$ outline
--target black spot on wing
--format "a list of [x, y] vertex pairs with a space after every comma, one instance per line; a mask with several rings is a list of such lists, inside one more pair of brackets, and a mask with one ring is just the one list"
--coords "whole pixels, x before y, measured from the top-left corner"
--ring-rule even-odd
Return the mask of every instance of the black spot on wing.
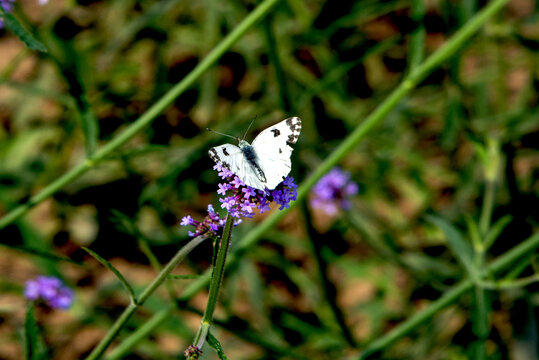
[[281, 154], [282, 153], [282, 149], [280, 147], [279, 149], [279, 153]]
[[287, 142], [292, 144], [296, 143], [298, 138], [299, 138], [299, 135], [295, 134], [292, 134], [288, 136]]
[[215, 148], [211, 148], [209, 151], [209, 154], [210, 158], [216, 162], [221, 162], [221, 160]]
[[280, 135], [280, 131], [278, 129], [274, 129], [270, 131], [274, 133], [274, 137], [278, 137]]
[[302, 126], [301, 119], [298, 117], [293, 117], [285, 120], [286, 125], [289, 127], [291, 133], [288, 137], [287, 142], [292, 144], [296, 143], [297, 140], [301, 131], [301, 124]]
[[223, 148], [222, 151], [225, 156], [229, 156], [230, 155], [227, 151], [226, 148]]

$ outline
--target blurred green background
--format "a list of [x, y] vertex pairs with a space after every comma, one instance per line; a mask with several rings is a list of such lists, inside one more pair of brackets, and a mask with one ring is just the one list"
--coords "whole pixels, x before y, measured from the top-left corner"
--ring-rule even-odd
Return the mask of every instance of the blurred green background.
[[[484, 26], [462, 50], [428, 76], [340, 164], [360, 186], [351, 209], [333, 218], [304, 204], [295, 208], [226, 274], [214, 331], [230, 359], [310, 358], [315, 359], [356, 359], [362, 348], [428, 305], [466, 275], [448, 246], [443, 232], [425, 219], [426, 214], [437, 215], [466, 234], [470, 222], [479, 222], [488, 187], [493, 191], [492, 222], [510, 215], [486, 259], [500, 255], [537, 231], [539, 216], [539, 14], [534, 0], [513, 0]], [[422, 60], [422, 54], [431, 54], [485, 5], [485, 1], [287, 1], [280, 1], [261, 22], [254, 26], [205, 74], [147, 127], [111, 156], [31, 210], [27, 215], [0, 231], [0, 359], [21, 359], [25, 355], [20, 337], [26, 305], [21, 290], [24, 282], [38, 274], [60, 275], [76, 292], [76, 303], [69, 312], [39, 310], [37, 316], [51, 359], [80, 359], [88, 354], [130, 301], [115, 276], [80, 248], [86, 246], [112, 262], [138, 290], [146, 286], [189, 236], [178, 221], [188, 214], [201, 221], [209, 203], [217, 207], [217, 176], [207, 150], [229, 140], [203, 130], [207, 127], [235, 136], [242, 136], [252, 118], [258, 116], [246, 140], [252, 140], [259, 131], [291, 115], [303, 118], [303, 130], [292, 157], [292, 175], [300, 184]], [[55, 1], [42, 6], [32, 0], [19, 1], [15, 12], [48, 48], [48, 54], [28, 50], [10, 31], [0, 30], [0, 216], [22, 203], [85, 159], [86, 153], [114, 138], [194, 68], [258, 3], [254, 1]], [[538, 357], [539, 287], [533, 283], [524, 287], [486, 291], [490, 324], [485, 340], [488, 359], [533, 359]], [[472, 295], [466, 295], [376, 357], [391, 359], [467, 359], [476, 336], [469, 319], [475, 315]], [[154, 331], [123, 355], [128, 359], [180, 359], [198, 327], [207, 297], [202, 292], [160, 322]], [[118, 344], [167, 305], [193, 280], [172, 280], [137, 313], [119, 336]], [[212, 247], [209, 242], [198, 247], [174, 273], [199, 275], [211, 265]], [[261, 214], [235, 228], [232, 245], [266, 216]], [[519, 274], [532, 275], [534, 271], [529, 261], [517, 266]], [[204, 359], [217, 358], [208, 347]]]

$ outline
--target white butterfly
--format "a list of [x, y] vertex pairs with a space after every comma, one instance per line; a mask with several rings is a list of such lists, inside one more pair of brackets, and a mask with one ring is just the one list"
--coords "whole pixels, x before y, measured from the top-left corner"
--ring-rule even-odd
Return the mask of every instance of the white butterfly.
[[301, 119], [297, 117], [290, 117], [262, 131], [250, 145], [247, 141], [237, 138], [239, 142], [239, 147], [231, 144], [226, 144], [209, 149], [209, 155], [213, 160], [229, 170], [241, 179], [246, 185], [260, 190], [273, 189], [284, 180], [291, 170], [291, 154], [293, 150], [288, 144], [295, 144], [301, 131]]

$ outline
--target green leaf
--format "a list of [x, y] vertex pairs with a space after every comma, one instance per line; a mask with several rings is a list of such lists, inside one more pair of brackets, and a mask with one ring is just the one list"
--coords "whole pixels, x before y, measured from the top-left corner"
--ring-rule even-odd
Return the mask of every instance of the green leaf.
[[30, 360], [39, 359], [39, 332], [37, 324], [35, 318], [34, 307], [34, 303], [30, 302], [27, 309], [24, 328], [25, 350], [26, 354], [25, 359]]
[[132, 302], [136, 302], [135, 294], [133, 289], [121, 273], [109, 262], [93, 251], [85, 247], [82, 248], [115, 274], [129, 294]]
[[210, 333], [212, 332], [208, 332], [207, 339], [208, 344], [215, 350], [219, 358], [219, 359], [224, 360], [228, 360], [228, 359], [224, 353], [224, 352], [221, 345], [217, 339]]
[[47, 48], [39, 41], [28, 31], [21, 24], [13, 15], [2, 10], [2, 14], [3, 20], [5, 27], [10, 29], [28, 48], [42, 52], [48, 52]]
[[461, 263], [465, 268], [472, 279], [477, 280], [480, 278], [479, 271], [473, 261], [474, 255], [473, 250], [469, 243], [465, 240], [459, 231], [452, 225], [440, 217], [430, 215], [427, 216], [427, 220], [442, 230], [446, 237], [448, 245]]
[[484, 245], [485, 249], [489, 249], [498, 238], [500, 234], [503, 230], [512, 220], [512, 216], [511, 215], [507, 215], [501, 218], [492, 225], [490, 229], [485, 236], [484, 241]]

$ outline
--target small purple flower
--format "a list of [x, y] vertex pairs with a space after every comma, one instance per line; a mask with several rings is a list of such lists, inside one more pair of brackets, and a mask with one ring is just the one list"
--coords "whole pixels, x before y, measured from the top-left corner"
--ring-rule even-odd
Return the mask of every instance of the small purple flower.
[[218, 185], [219, 189], [218, 189], [217, 193], [221, 195], [225, 195], [228, 190], [230, 189], [230, 185], [228, 184], [223, 184], [219, 183]]
[[36, 300], [41, 299], [52, 308], [59, 309], [66, 309], [70, 307], [74, 298], [74, 293], [70, 288], [64, 285], [60, 279], [52, 276], [38, 276], [37, 278], [27, 281], [25, 285], [24, 296], [29, 300]]
[[[244, 194], [244, 199], [248, 200], [251, 197], [256, 195], [256, 193], [255, 189], [252, 188], [247, 186], [242, 189], [242, 191]], [[220, 183], [219, 185], [221, 185]]]
[[3, 8], [5, 12], [11, 12], [13, 9], [14, 4], [15, 0], [0, 0], [0, 7], [2, 7]]
[[338, 168], [334, 168], [318, 181], [311, 191], [311, 198], [310, 203], [313, 208], [322, 209], [327, 215], [335, 215], [340, 208], [347, 209], [350, 207], [350, 197], [358, 193], [358, 185], [354, 182], [350, 180], [351, 174]]
[[180, 224], [181, 226], [194, 225], [194, 221], [191, 216], [186, 216], [182, 218], [182, 220]]
[[[194, 226], [196, 231], [188, 231], [188, 235], [191, 237], [195, 237], [207, 233], [211, 236], [212, 235], [217, 235], [222, 229], [225, 223], [225, 219], [221, 219], [219, 213], [216, 212], [211, 204], [209, 204], [207, 210], [208, 214], [202, 222], [195, 220], [190, 216], [183, 217], [180, 223], [181, 226]], [[235, 222], [234, 225], [238, 225]]]

